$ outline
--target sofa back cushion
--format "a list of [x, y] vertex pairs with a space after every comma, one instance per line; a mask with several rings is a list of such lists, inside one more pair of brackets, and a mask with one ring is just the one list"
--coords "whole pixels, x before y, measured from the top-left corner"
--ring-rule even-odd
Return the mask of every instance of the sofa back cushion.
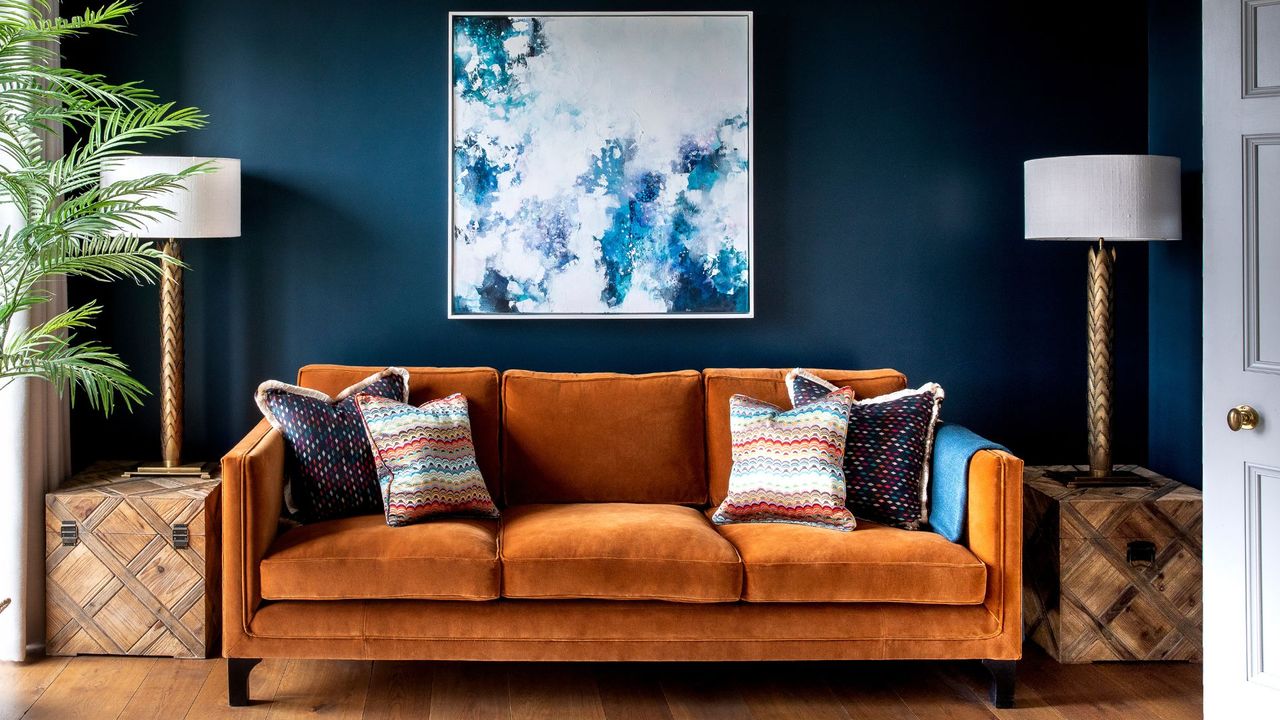
[[[770, 403], [784, 409], [790, 409], [785, 378], [790, 369], [708, 369], [703, 371], [706, 407], [706, 458], [710, 489], [710, 502], [714, 505], [721, 503], [727, 494], [732, 460], [732, 442], [730, 428], [729, 399], [737, 393]], [[841, 370], [812, 369], [809, 371], [839, 387], [851, 387], [857, 399], [864, 399], [903, 389], [906, 385], [906, 376], [897, 371], [889, 369], [855, 371]]]
[[508, 504], [535, 503], [607, 502], [705, 504], [707, 500], [704, 448], [703, 388], [701, 375], [693, 370], [635, 375], [608, 373], [548, 373], [514, 370], [503, 373], [503, 486]]
[[[485, 367], [461, 368], [409, 367], [409, 403], [415, 406], [459, 392], [467, 398], [473, 440], [478, 464], [492, 498], [501, 503], [499, 490], [500, 470], [499, 439], [499, 375], [497, 370]], [[299, 370], [297, 385], [332, 394], [383, 368], [333, 365], [307, 365]]]

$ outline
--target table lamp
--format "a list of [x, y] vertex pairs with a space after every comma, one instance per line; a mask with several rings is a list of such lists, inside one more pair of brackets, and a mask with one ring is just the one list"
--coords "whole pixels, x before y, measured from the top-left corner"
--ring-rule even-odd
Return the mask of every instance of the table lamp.
[[[240, 236], [240, 163], [239, 159], [159, 156], [131, 156], [114, 162], [102, 173], [101, 184], [141, 178], [160, 173], [176, 173], [198, 164], [208, 163], [212, 172], [190, 175], [181, 182], [183, 189], [148, 199], [147, 204], [169, 209], [171, 216], [157, 216], [131, 233], [140, 237], [164, 239], [162, 247], [166, 254], [178, 260], [182, 259], [180, 240], [199, 238], [227, 238]], [[161, 367], [161, 461], [142, 465], [125, 475], [180, 475], [210, 477], [205, 462], [184, 462], [182, 454], [184, 402], [184, 307], [183, 268], [166, 262], [162, 269], [160, 293]]]
[[1024, 163], [1025, 238], [1039, 240], [1074, 240], [1092, 243], [1088, 255], [1087, 309], [1088, 431], [1089, 470], [1056, 472], [1054, 477], [1070, 485], [1138, 485], [1145, 481], [1135, 474], [1112, 469], [1111, 425], [1114, 372], [1113, 356], [1115, 299], [1113, 281], [1115, 248], [1108, 243], [1123, 241], [1179, 240], [1181, 235], [1180, 159], [1173, 157], [1146, 155], [1090, 155], [1033, 159]]

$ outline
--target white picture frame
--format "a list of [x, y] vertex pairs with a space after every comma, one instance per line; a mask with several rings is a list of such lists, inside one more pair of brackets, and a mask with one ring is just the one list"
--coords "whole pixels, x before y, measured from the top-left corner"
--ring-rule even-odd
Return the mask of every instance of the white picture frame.
[[[447, 160], [448, 218], [447, 290], [446, 307], [448, 319], [470, 320], [547, 319], [748, 319], [755, 317], [755, 310], [754, 173], [754, 78], [753, 13], [749, 11], [724, 11], [702, 12], [692, 11], [646, 12], [474, 12], [455, 11], [449, 13], [447, 50], [449, 70], [447, 74], [449, 151]], [[474, 222], [474, 213], [461, 230], [457, 224], [468, 211], [475, 211], [473, 207], [464, 207], [464, 212], [459, 212], [459, 187], [461, 174], [458, 168], [459, 137], [459, 103], [465, 104], [456, 88], [455, 77], [455, 61], [460, 57], [454, 43], [458, 37], [458, 18], [483, 18], [510, 19], [514, 22], [529, 20], [546, 21], [554, 27], [570, 27], [569, 23], [550, 23], [554, 19], [567, 19], [581, 21], [627, 19], [631, 20], [662, 19], [654, 24], [655, 30], [683, 28], [686, 21], [692, 29], [715, 27], [724, 32], [713, 19], [722, 18], [745, 20], [745, 57], [741, 59], [745, 64], [745, 97], [744, 120], [746, 140], [746, 158], [744, 163], [740, 158], [741, 149], [735, 143], [734, 150], [738, 161], [733, 182], [736, 193], [729, 195], [730, 199], [712, 210], [729, 209], [724, 211], [735, 221], [723, 225], [739, 230], [713, 240], [722, 244], [716, 252], [732, 252], [735, 283], [726, 295], [715, 295], [719, 290], [712, 291], [712, 300], [719, 303], [733, 302], [734, 308], [703, 311], [686, 307], [678, 309], [669, 306], [659, 311], [628, 311], [616, 306], [588, 311], [565, 311], [517, 308], [501, 310], [470, 305], [461, 292], [470, 292], [470, 298], [476, 297], [477, 288], [475, 267], [478, 257], [502, 260], [502, 254], [485, 256], [479, 251], [467, 256], [472, 249], [460, 236], [484, 224]], [[601, 239], [578, 225], [574, 237], [578, 251], [576, 263], [591, 263], [596, 272], [607, 274], [608, 265], [600, 256], [604, 251]], [[711, 282], [719, 268], [709, 266], [722, 258], [718, 254], [714, 260], [711, 256], [712, 245], [708, 244], [703, 249], [707, 252], [701, 257], [703, 277], [699, 278], [702, 286], [714, 285], [719, 289], [719, 284]], [[655, 274], [647, 277], [645, 301], [654, 304], [671, 292], [660, 288], [661, 281]], [[457, 265], [461, 256], [472, 270], [469, 283], [458, 283], [460, 272]], [[584, 251], [586, 234], [596, 241], [596, 254], [589, 255]], [[625, 24], [629, 35], [639, 29], [643, 32], [643, 22]], [[523, 62], [544, 60], [531, 51]], [[567, 278], [558, 278], [556, 287], [566, 287]], [[678, 118], [662, 128], [680, 127]], [[696, 258], [697, 249], [684, 251], [687, 256]], [[603, 148], [600, 155], [590, 158], [600, 163], [604, 155]], [[699, 266], [689, 260], [688, 265], [696, 273]], [[693, 24], [708, 18], [714, 22], [700, 25]], [[574, 68], [592, 65], [589, 63], [578, 63], [570, 66]], [[674, 104], [670, 111], [678, 114], [682, 109]], [[508, 242], [504, 237], [500, 242], [504, 253]], [[738, 209], [736, 203], [739, 197], [746, 207]], [[745, 273], [740, 268], [743, 257], [746, 264]], [[465, 252], [460, 253], [458, 246], [463, 243]], [[593, 207], [598, 217], [599, 213], [597, 202]], [[710, 196], [710, 192], [700, 193], [699, 197]], [[745, 194], [737, 185], [745, 184]], [[628, 202], [634, 209], [635, 197]], [[577, 268], [580, 273], [586, 271], [585, 266]], [[671, 218], [660, 218], [659, 222], [667, 222]], [[616, 209], [621, 209], [621, 195]], [[689, 182], [687, 192], [694, 187]], [[740, 286], [745, 275], [745, 287]], [[606, 293], [601, 292], [601, 304]], [[661, 46], [661, 42], [654, 42], [654, 46]], [[574, 62], [571, 57], [563, 62]], [[575, 208], [583, 204], [580, 199]], [[673, 237], [667, 244], [676, 242]], [[726, 119], [724, 127], [730, 127]], [[519, 69], [528, 68], [527, 63]], [[494, 247], [490, 241], [487, 247]], [[486, 265], [486, 272], [492, 270]], [[625, 298], [618, 305], [626, 303]], [[637, 63], [644, 58], [636, 58]], [[527, 267], [527, 259], [522, 258]], [[609, 299], [617, 299], [616, 294]], [[465, 197], [461, 202], [466, 205]]]

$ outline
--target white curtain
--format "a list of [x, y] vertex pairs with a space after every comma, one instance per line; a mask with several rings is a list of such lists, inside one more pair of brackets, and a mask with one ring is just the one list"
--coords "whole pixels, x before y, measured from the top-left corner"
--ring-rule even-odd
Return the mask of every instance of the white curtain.
[[[29, 652], [42, 648], [44, 641], [44, 493], [55, 488], [69, 474], [69, 408], [66, 400], [58, 397], [49, 384], [41, 380], [20, 379], [0, 390], [0, 601], [11, 598], [12, 604], [0, 613], [0, 660], [25, 660]], [[19, 331], [46, 320], [66, 308], [66, 279], [59, 278], [47, 284], [55, 299], [19, 315], [11, 331]], [[63, 153], [60, 136], [45, 137], [45, 155], [54, 159]], [[0, 228], [20, 221], [13, 206], [0, 207]], [[58, 2], [51, 2], [50, 15], [57, 17]]]
[[[44, 494], [55, 487], [69, 472], [69, 415], [66, 401], [57, 397], [49, 384], [41, 380], [21, 379], [0, 390], [0, 600], [10, 598], [13, 604], [0, 614], [0, 660], [24, 660], [30, 651], [39, 649], [44, 643]], [[65, 280], [58, 283], [56, 300], [29, 311], [27, 322], [39, 322], [65, 306]]]

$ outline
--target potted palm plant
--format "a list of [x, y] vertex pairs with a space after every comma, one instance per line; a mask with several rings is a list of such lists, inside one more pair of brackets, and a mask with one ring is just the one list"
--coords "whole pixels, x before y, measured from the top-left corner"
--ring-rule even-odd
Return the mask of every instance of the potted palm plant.
[[[91, 31], [120, 31], [136, 6], [118, 1], [68, 17], [53, 17], [47, 0], [0, 0], [0, 226], [0, 392], [20, 377], [50, 382], [60, 395], [84, 394], [90, 406], [109, 414], [120, 400], [131, 410], [148, 392], [117, 354], [99, 342], [82, 337], [102, 310], [94, 301], [32, 320], [30, 311], [54, 300], [47, 286], [51, 278], [66, 276], [106, 282], [121, 279], [154, 284], [162, 263], [177, 261], [129, 232], [167, 212], [152, 202], [160, 195], [180, 190], [185, 177], [208, 169], [203, 167], [103, 185], [99, 180], [103, 169], [147, 142], [204, 126], [205, 117], [198, 109], [161, 102], [137, 83], [112, 84], [100, 75], [60, 67], [59, 43]], [[50, 139], [60, 137], [70, 141], [65, 153], [51, 152]], [[0, 599], [0, 613], [10, 604]]]
[[[155, 246], [129, 233], [168, 211], [152, 203], [157, 196], [180, 190], [184, 177], [207, 169], [199, 166], [174, 174], [161, 174], [105, 185], [99, 184], [102, 170], [123, 156], [136, 153], [140, 144], [203, 126], [206, 118], [198, 109], [160, 102], [137, 83], [113, 84], [101, 76], [59, 66], [58, 43], [90, 31], [120, 31], [135, 6], [120, 1], [70, 17], [48, 17], [47, 0], [0, 0], [0, 212], [13, 219], [0, 236], [0, 390], [18, 378], [37, 378], [53, 384], [60, 394], [83, 392], [92, 407], [110, 414], [119, 398], [130, 409], [148, 392], [116, 354], [96, 341], [80, 337], [102, 310], [93, 300], [36, 323], [21, 323], [22, 313], [52, 300], [45, 283], [58, 274], [104, 282], [122, 279], [152, 284], [160, 273], [160, 263], [175, 262]], [[47, 138], [58, 133], [75, 140], [62, 155], [48, 153]]]

